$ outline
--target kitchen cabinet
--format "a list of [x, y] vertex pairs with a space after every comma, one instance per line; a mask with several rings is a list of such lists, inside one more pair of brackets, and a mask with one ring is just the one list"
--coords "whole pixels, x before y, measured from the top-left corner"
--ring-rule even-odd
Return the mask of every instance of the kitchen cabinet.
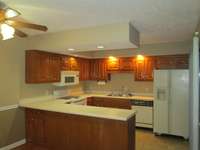
[[87, 105], [101, 107], [109, 107], [114, 108], [127, 109], [131, 109], [131, 104], [130, 100], [126, 100], [118, 98], [114, 98], [102, 97], [91, 97], [87, 99]]
[[187, 55], [166, 55], [164, 56], [156, 56], [156, 69], [188, 69], [189, 67], [189, 56]]
[[64, 55], [66, 56], [61, 56], [62, 60], [61, 58], [62, 64], [61, 62], [62, 66], [61, 69], [64, 71], [71, 71], [69, 70], [74, 71], [79, 71], [80, 67], [80, 65], [79, 58], [77, 57], [70, 56]]
[[125, 58], [120, 58], [119, 62], [120, 60], [120, 65], [119, 63], [120, 67], [120, 71], [133, 71], [134, 62], [132, 57], [129, 57]]
[[42, 111], [35, 109], [31, 109], [27, 108], [25, 109], [26, 119], [26, 134], [27, 144], [31, 144], [37, 146], [37, 145], [41, 146], [45, 149], [59, 150], [63, 150], [67, 149], [72, 150], [130, 150], [135, 150], [135, 116], [130, 117], [129, 119], [125, 121], [109, 119], [105, 118], [100, 118], [77, 115], [69, 114], [47, 111]]
[[26, 51], [26, 83], [45, 83], [58, 82], [60, 81], [60, 77], [61, 61], [60, 56], [57, 54], [46, 52], [35, 50], [28, 50], [30, 51]]
[[26, 109], [26, 135], [27, 139], [26, 137], [27, 142], [32, 143], [39, 145], [45, 145], [46, 140], [45, 137], [45, 123], [43, 111], [28, 109]]
[[144, 59], [142, 60], [138, 60], [136, 57], [134, 60], [134, 72], [135, 80], [138, 81], [152, 81], [153, 79], [153, 72], [155, 65], [155, 61], [154, 57], [144, 57]]
[[110, 80], [110, 74], [108, 74], [107, 69], [106, 60], [104, 59], [91, 59], [90, 62], [90, 80], [94, 80], [98, 81], [102, 80], [105, 81]]
[[119, 71], [120, 69], [120, 62], [119, 58], [115, 57], [109, 57], [107, 60], [107, 71]]
[[60, 58], [61, 56], [61, 70], [63, 71], [67, 71], [71, 69], [71, 67], [69, 61], [68, 62], [69, 56], [65, 55], [61, 55]]
[[80, 80], [83, 81], [90, 80], [90, 60], [88, 59], [84, 59], [80, 58], [79, 61], [80, 67], [79, 72], [80, 70]]

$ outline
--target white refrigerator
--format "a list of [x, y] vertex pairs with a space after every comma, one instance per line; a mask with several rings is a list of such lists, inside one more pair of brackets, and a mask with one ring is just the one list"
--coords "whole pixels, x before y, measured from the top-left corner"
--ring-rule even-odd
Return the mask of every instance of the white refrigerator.
[[188, 139], [189, 133], [189, 100], [189, 71], [187, 70], [155, 70], [154, 73], [154, 98], [155, 96], [154, 105], [154, 118], [153, 129], [155, 134], [168, 134], [172, 135], [181, 136], [185, 138], [186, 139]]

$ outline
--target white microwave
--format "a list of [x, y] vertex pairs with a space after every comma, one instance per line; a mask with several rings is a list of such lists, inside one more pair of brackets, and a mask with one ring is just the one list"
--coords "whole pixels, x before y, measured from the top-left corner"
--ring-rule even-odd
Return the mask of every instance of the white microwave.
[[79, 71], [61, 71], [61, 81], [58, 83], [54, 83], [55, 86], [68, 86], [75, 85], [79, 84]]

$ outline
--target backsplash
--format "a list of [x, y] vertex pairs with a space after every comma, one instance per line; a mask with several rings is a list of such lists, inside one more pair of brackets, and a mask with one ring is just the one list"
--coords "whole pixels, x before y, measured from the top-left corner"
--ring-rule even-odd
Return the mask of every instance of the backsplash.
[[104, 85], [97, 85], [99, 84], [95, 81], [88, 81], [84, 82], [83, 87], [85, 91], [93, 91], [100, 92], [107, 91], [105, 92], [119, 91], [124, 87], [128, 89], [131, 92], [137, 93], [141, 93], [152, 94], [153, 92], [153, 82], [151, 81], [135, 81], [134, 78], [134, 74], [132, 73], [115, 73], [111, 74], [111, 81], [108, 82]]

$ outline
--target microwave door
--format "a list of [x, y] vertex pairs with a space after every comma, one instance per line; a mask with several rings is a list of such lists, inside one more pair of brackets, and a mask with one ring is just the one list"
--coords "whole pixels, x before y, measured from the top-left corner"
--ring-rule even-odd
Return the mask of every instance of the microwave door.
[[76, 84], [75, 83], [75, 77], [73, 76], [65, 76], [65, 84], [70, 85]]

